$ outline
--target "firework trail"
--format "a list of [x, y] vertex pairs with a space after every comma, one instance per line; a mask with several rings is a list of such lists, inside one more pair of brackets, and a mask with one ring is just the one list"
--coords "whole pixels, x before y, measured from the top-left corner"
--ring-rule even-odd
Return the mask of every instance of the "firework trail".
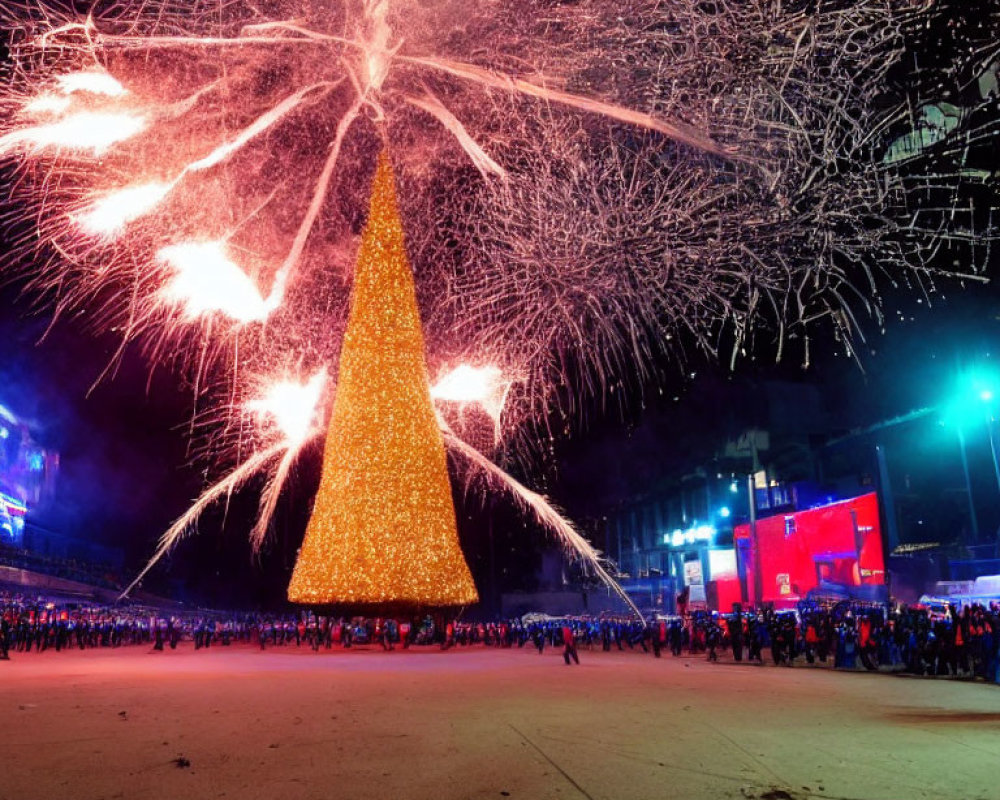
[[509, 493], [541, 526], [556, 533], [571, 557], [579, 561], [597, 577], [614, 591], [639, 619], [644, 616], [629, 596], [611, 575], [602, 562], [601, 555], [549, 502], [545, 497], [529, 489], [498, 467], [480, 452], [454, 433], [442, 418], [440, 422], [448, 447], [468, 461], [479, 475], [483, 476], [491, 488]]
[[[197, 501], [200, 510], [262, 470], [269, 476], [253, 541], [259, 546], [297, 453], [321, 425], [324, 374], [334, 376], [375, 153], [389, 143], [425, 325], [431, 375], [465, 363], [494, 370], [483, 406], [494, 422], [494, 435], [523, 445], [557, 433], [588, 399], [639, 391], [662, 378], [661, 365], [691, 347], [734, 358], [752, 348], [755, 329], [772, 338], [779, 358], [794, 338], [806, 363], [810, 331], [825, 325], [846, 336], [856, 310], [877, 314], [880, 274], [933, 292], [932, 254], [942, 243], [975, 242], [993, 233], [974, 209], [960, 206], [958, 182], [938, 173], [932, 187], [911, 177], [924, 153], [919, 143], [900, 149], [914, 119], [884, 97], [888, 75], [936, 5], [889, 0], [842, 3], [629, 0], [564, 4], [534, 0], [391, 0], [96, 0], [91, 4], [40, 0], [4, 4], [0, 21], [9, 32], [12, 66], [0, 92], [0, 156], [13, 170], [8, 218], [18, 245], [10, 264], [30, 264], [29, 284], [60, 313], [84, 310], [95, 327], [114, 330], [190, 377], [197, 399], [195, 434], [218, 468], [234, 470]], [[266, 389], [283, 381], [294, 389], [300, 427], [282, 434], [283, 398]], [[960, 126], [937, 149], [959, 151], [986, 133]], [[163, 537], [158, 557], [197, 521], [193, 508]], [[997, 55], [988, 44], [967, 59], [984, 65]], [[440, 404], [456, 402], [441, 382]]]

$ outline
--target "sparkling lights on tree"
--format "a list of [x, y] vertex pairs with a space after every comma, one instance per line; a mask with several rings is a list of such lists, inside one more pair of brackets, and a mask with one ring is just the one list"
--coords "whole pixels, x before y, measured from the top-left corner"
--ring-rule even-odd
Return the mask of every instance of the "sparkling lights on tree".
[[388, 602], [438, 606], [470, 604], [479, 598], [459, 545], [444, 446], [431, 399], [425, 359], [423, 335], [389, 161], [383, 153], [373, 182], [368, 220], [362, 236], [341, 355], [337, 388], [326, 440], [322, 475], [312, 514], [289, 588], [289, 600], [302, 603], [382, 604]]
[[[154, 561], [193, 528], [204, 509], [252, 481], [264, 481], [252, 541], [259, 547], [302, 448], [323, 434], [326, 411], [342, 394], [327, 376], [344, 374], [345, 334], [372, 169], [385, 141], [390, 146], [441, 428], [457, 465], [487, 476], [489, 486], [507, 491], [601, 575], [598, 555], [546, 501], [488, 459], [493, 452], [536, 455], [574, 426], [581, 406], [646, 391], [667, 379], [665, 366], [693, 348], [730, 361], [766, 347], [810, 362], [810, 338], [825, 327], [851, 352], [857, 312], [880, 316], [879, 289], [889, 281], [933, 296], [942, 274], [978, 279], [983, 245], [995, 235], [990, 207], [969, 200], [978, 191], [991, 191], [991, 171], [972, 168], [968, 157], [997, 130], [979, 112], [992, 101], [986, 74], [998, 58], [1000, 10], [983, 14], [984, 31], [934, 85], [986, 86], [939, 126], [932, 97], [897, 84], [911, 47], [945, 12], [943, 2], [902, 0], [675, 1], [421, 0], [7, 0], [0, 9], [12, 56], [0, 93], [0, 155], [10, 176], [10, 268], [22, 267], [32, 290], [62, 315], [76, 314], [178, 369], [193, 388], [195, 442], [218, 479], [162, 537]], [[489, 436], [463, 437], [472, 404], [493, 423]]]

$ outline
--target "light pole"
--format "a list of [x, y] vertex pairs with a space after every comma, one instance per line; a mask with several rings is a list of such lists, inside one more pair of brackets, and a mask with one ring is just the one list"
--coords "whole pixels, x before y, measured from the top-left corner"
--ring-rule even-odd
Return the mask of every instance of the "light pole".
[[752, 468], [747, 480], [747, 488], [749, 508], [749, 515], [751, 539], [751, 552], [753, 560], [753, 572], [754, 576], [752, 604], [756, 606], [761, 602], [763, 585], [761, 571], [761, 558], [760, 549], [757, 537], [757, 531], [756, 475], [760, 468], [759, 455], [756, 439], [756, 431], [754, 431], [751, 443], [752, 455]]
[[979, 392], [980, 399], [986, 406], [986, 423], [993, 465], [998, 488], [998, 492], [1000, 492], [1000, 464], [994, 432], [994, 415], [992, 402], [994, 398], [992, 390], [988, 389], [984, 389]]
[[971, 533], [973, 539], [972, 544], [977, 544], [979, 539], [978, 523], [973, 498], [971, 482], [967, 456], [964, 432], [961, 425], [956, 426], [960, 450], [961, 460], [963, 469], [970, 516]]

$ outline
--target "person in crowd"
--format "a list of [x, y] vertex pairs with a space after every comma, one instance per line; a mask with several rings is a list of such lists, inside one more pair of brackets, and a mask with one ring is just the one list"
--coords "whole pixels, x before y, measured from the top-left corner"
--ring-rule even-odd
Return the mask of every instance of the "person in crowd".
[[9, 651], [11, 635], [11, 623], [7, 614], [0, 614], [0, 660], [9, 660]]
[[713, 616], [707, 617], [703, 622], [704, 639], [707, 652], [707, 660], [715, 663], [718, 659], [717, 649], [720, 647], [722, 640], [722, 630], [717, 620], [716, 612], [713, 612]]
[[747, 622], [748, 654], [748, 661], [763, 664], [762, 653], [764, 644], [763, 637], [765, 630], [763, 619], [757, 615], [748, 615]]
[[390, 651], [394, 650], [395, 629], [395, 622], [391, 619], [386, 619], [382, 621], [381, 632], [381, 643], [384, 651]]
[[682, 620], [676, 619], [671, 622], [669, 632], [669, 640], [672, 655], [676, 657], [681, 655], [683, 645], [684, 627]]
[[668, 637], [667, 630], [667, 624], [665, 620], [660, 619], [656, 619], [651, 627], [651, 634], [654, 656], [661, 659], [661, 651], [666, 646]]
[[726, 620], [734, 661], [741, 662], [743, 659], [743, 648], [744, 620], [740, 604], [735, 604], [732, 616]]

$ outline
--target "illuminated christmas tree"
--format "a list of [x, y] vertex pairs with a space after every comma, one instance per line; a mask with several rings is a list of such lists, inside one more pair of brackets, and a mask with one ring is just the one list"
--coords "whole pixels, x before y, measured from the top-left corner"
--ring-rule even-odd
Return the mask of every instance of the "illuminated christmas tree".
[[369, 215], [358, 256], [348, 322], [340, 359], [338, 383], [325, 446], [321, 483], [288, 591], [290, 601], [311, 604], [401, 604], [435, 606], [469, 604], [479, 598], [460, 548], [444, 447], [430, 397], [422, 328], [396, 200], [393, 172], [387, 155], [381, 154], [373, 182]]

